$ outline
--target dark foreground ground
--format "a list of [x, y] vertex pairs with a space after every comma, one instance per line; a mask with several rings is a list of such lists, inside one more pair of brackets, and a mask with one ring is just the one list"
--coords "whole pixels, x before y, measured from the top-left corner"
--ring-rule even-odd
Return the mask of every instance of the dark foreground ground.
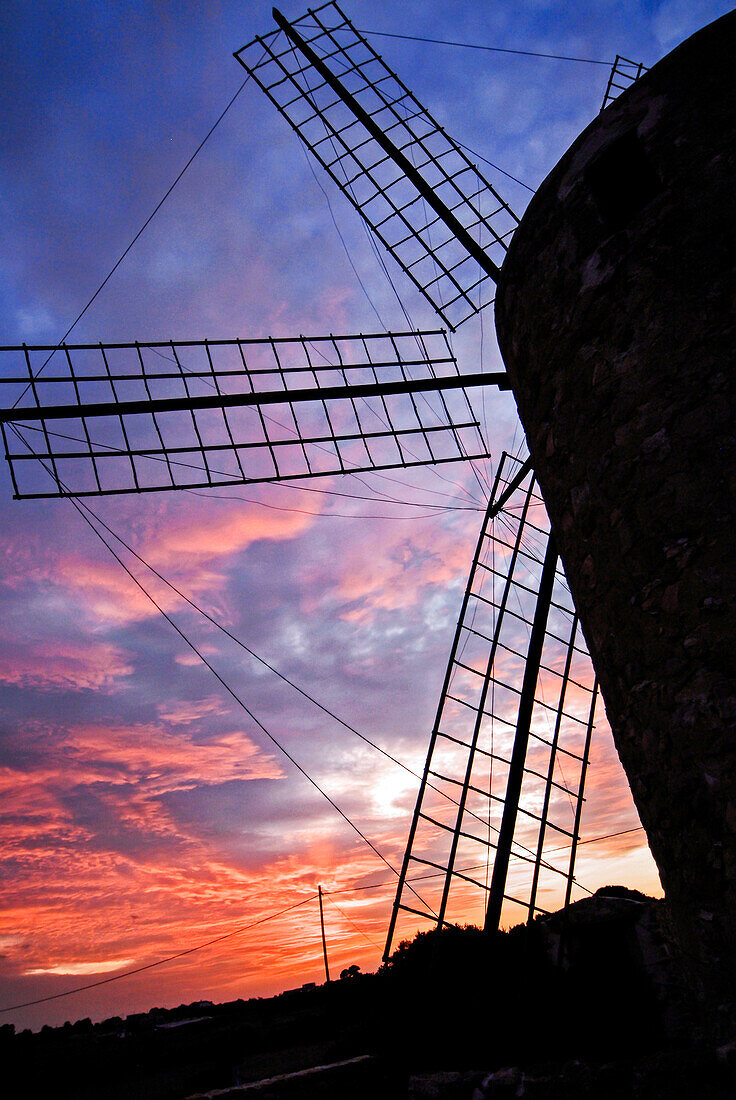
[[608, 888], [562, 915], [488, 939], [474, 929], [422, 935], [399, 948], [388, 965], [373, 975], [356, 975], [325, 985], [288, 992], [272, 998], [213, 1005], [207, 1002], [92, 1024], [87, 1020], [34, 1034], [0, 1029], [4, 1095], [49, 1097], [55, 1100], [181, 1100], [196, 1096], [266, 1100], [399, 1100], [492, 1100], [519, 1097], [543, 1100], [693, 1100], [732, 1100], [736, 1095], [736, 1052], [723, 1035], [717, 1042], [702, 1040], [684, 989], [677, 982], [662, 935], [661, 903], [618, 888]]

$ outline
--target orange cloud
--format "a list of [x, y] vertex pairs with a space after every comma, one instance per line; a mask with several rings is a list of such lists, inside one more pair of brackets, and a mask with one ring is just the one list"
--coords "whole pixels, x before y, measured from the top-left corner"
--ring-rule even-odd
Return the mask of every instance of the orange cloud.
[[160, 568], [173, 566], [178, 573], [202, 566], [245, 549], [253, 543], [262, 539], [281, 541], [297, 537], [311, 526], [315, 517], [295, 512], [273, 512], [260, 509], [256, 505], [225, 500], [199, 498], [195, 507], [189, 500], [185, 508], [172, 509], [165, 526], [151, 533], [138, 550], [144, 558]]
[[25, 971], [25, 976], [52, 975], [86, 976], [114, 972], [132, 964], [134, 960], [130, 958], [93, 962], [71, 963], [59, 964], [48, 967], [31, 968]]
[[234, 731], [203, 740], [195, 740], [193, 733], [169, 732], [164, 726], [127, 725], [118, 727], [100, 726], [78, 726], [59, 736], [50, 752], [45, 755], [44, 779], [61, 787], [83, 784], [105, 783], [115, 785], [134, 784], [138, 791], [144, 789], [148, 797], [205, 784], [220, 783], [235, 779], [276, 779], [283, 775], [279, 764], [256, 746], [244, 732]]

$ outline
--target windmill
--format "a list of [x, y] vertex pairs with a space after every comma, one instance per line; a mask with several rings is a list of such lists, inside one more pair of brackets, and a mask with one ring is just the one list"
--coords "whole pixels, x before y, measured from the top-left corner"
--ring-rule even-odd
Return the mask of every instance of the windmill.
[[[1, 415], [5, 445], [17, 497], [103, 495], [305, 478], [348, 471], [387, 469], [486, 456], [465, 392], [475, 386], [507, 385], [505, 377], [461, 375], [442, 332], [404, 333], [245, 340], [4, 349], [18, 366], [9, 370], [12, 407]], [[419, 289], [452, 329], [489, 303], [510, 236], [518, 221], [510, 208], [332, 3], [291, 23], [277, 14], [278, 31], [253, 43], [237, 55]], [[509, 808], [503, 828], [508, 867], [520, 803], [519, 778], [530, 774], [525, 749], [532, 723], [541, 650], [533, 661], [521, 656], [531, 673], [514, 725], [517, 758], [497, 761], [508, 770], [505, 793], [487, 792], [486, 798]], [[529, 584], [534, 599], [524, 614], [539, 645], [555, 601], [569, 619], [562, 667], [551, 671], [564, 684], [567, 656], [574, 659], [577, 630], [575, 611], [554, 598], [557, 559], [553, 543], [543, 552], [543, 573]], [[449, 803], [455, 816], [450, 852], [431, 859], [445, 871], [444, 905], [429, 917], [446, 922], [450, 886], [463, 881], [463, 814], [490, 815], [472, 804], [477, 743], [465, 760], [459, 799]], [[558, 740], [549, 744], [548, 766], [534, 765], [546, 794], [538, 817], [538, 843], [529, 863], [528, 844], [515, 850], [538, 876], [544, 869], [544, 833], [553, 824], [548, 810], [556, 786], [554, 757], [567, 749]], [[567, 793], [575, 800], [570, 836], [574, 852], [587, 756], [584, 744], [576, 783]], [[529, 491], [518, 471], [499, 483], [488, 512], [503, 510], [505, 490]], [[456, 672], [464, 639], [476, 626], [462, 619], [452, 662]], [[466, 607], [476, 600], [473, 580], [483, 567], [482, 550], [475, 555]], [[497, 872], [495, 907], [505, 894], [505, 873]], [[484, 641], [495, 653], [507, 644], [488, 631]], [[564, 691], [554, 721], [564, 729]], [[410, 844], [405, 865], [425, 856]], [[492, 683], [489, 648], [482, 681]], [[534, 885], [526, 904], [532, 914], [537, 911]], [[483, 702], [473, 707], [479, 724], [485, 716]], [[426, 781], [436, 768], [428, 758]], [[440, 709], [452, 702], [444, 691]], [[564, 872], [569, 889], [572, 866]], [[519, 548], [527, 535], [519, 529]]]

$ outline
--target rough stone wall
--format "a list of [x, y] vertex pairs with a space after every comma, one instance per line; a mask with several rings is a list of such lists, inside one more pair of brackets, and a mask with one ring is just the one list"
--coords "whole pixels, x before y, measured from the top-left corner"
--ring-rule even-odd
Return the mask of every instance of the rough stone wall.
[[615, 740], [658, 866], [676, 935], [691, 977], [710, 1009], [736, 1024], [736, 380], [733, 360], [736, 296], [736, 79], [736, 13], [706, 27], [668, 56], [603, 112], [576, 141], [536, 194], [512, 242], [502, 273], [496, 308], [499, 339], [545, 500], [599, 678]]

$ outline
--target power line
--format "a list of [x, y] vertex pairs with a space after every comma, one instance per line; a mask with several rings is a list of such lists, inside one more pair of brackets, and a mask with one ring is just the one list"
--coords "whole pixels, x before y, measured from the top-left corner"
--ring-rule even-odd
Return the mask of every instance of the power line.
[[268, 915], [250, 924], [209, 940], [203, 943], [176, 953], [148, 964], [56, 994], [46, 996], [25, 1002], [0, 1008], [0, 1013], [5, 1013], [11, 1011], [44, 1003], [107, 984], [144, 972], [201, 950], [214, 944], [219, 943], [250, 930], [266, 922], [281, 916], [314, 900], [318, 895], [312, 894], [307, 898], [277, 912]]
[[382, 952], [382, 946], [378, 944], [373, 940], [343, 911], [341, 907], [337, 905], [328, 894], [323, 891], [323, 894], [334, 908], [338, 911], [347, 923], [351, 925], [356, 932], [376, 949]]

